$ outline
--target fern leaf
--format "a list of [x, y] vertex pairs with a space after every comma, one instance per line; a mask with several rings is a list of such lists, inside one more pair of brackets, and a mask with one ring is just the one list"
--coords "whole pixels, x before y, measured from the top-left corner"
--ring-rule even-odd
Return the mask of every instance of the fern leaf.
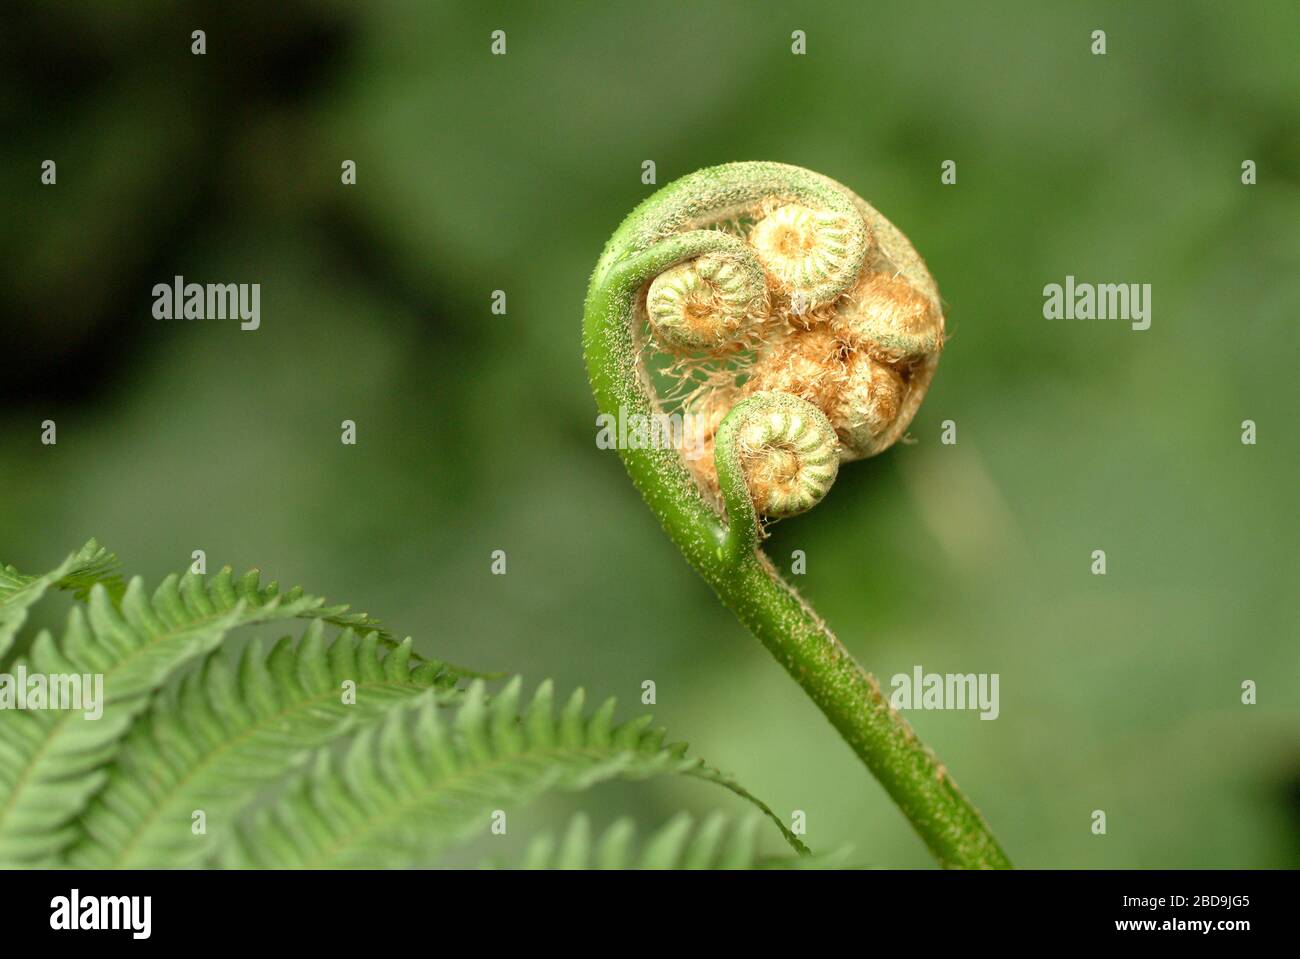
[[4, 659], [27, 616], [28, 609], [42, 598], [50, 587], [73, 591], [78, 599], [84, 599], [94, 584], [102, 582], [115, 598], [120, 598], [124, 587], [120, 577], [114, 574], [117, 563], [116, 557], [92, 539], [76, 553], [70, 555], [56, 568], [42, 575], [29, 576], [19, 573], [14, 567], [0, 565], [0, 663]]
[[521, 715], [518, 709], [521, 681], [517, 678], [489, 702], [480, 681], [473, 682], [453, 721], [441, 719], [434, 699], [423, 696], [392, 712], [381, 725], [361, 731], [344, 752], [321, 750], [310, 768], [296, 775], [273, 806], [257, 808], [221, 851], [220, 862], [228, 867], [311, 868], [384, 868], [428, 865], [449, 845], [487, 829], [493, 809], [511, 811], [550, 790], [581, 790], [612, 779], [636, 780], [664, 774], [692, 774], [701, 768], [700, 760], [686, 756], [684, 744], [663, 745], [663, 730], [647, 730], [649, 717], [614, 726], [612, 699], [590, 714], [585, 711], [582, 690], [576, 691], [556, 717], [551, 683], [543, 683]]
[[102, 583], [91, 587], [86, 608], [73, 607], [61, 643], [46, 630], [38, 636], [28, 654], [15, 663], [29, 674], [102, 677], [103, 716], [89, 721], [81, 710], [0, 710], [0, 863], [42, 862], [61, 853], [77, 835], [71, 822], [105, 781], [104, 769], [134, 717], [147, 706], [147, 695], [159, 688], [178, 667], [213, 650], [232, 627], [293, 617], [313, 617], [346, 624], [355, 618], [342, 607], [324, 607], [323, 601], [296, 588], [281, 597], [276, 584], [260, 587], [256, 570], [236, 580], [227, 567], [206, 584], [202, 575], [169, 576], [149, 598], [139, 577], [130, 582], [118, 607]]
[[[162, 868], [193, 865], [210, 849], [210, 838], [224, 835], [232, 817], [258, 790], [280, 779], [307, 751], [381, 719], [394, 703], [431, 688], [447, 690], [455, 686], [459, 673], [435, 661], [412, 662], [411, 639], [384, 655], [376, 632], [360, 639], [349, 629], [327, 646], [322, 622], [311, 623], [300, 643], [281, 639], [268, 656], [259, 642], [249, 643], [234, 670], [218, 651], [178, 687], [157, 697], [149, 712], [135, 723], [108, 771], [108, 783], [82, 817], [83, 837], [67, 855], [71, 865], [101, 868]], [[195, 836], [190, 819], [201, 809], [206, 832]]]
[[546, 832], [530, 841], [520, 867], [525, 870], [630, 869], [654, 870], [755, 869], [803, 869], [836, 868], [846, 857], [845, 851], [824, 855], [765, 857], [758, 852], [758, 832], [763, 816], [757, 812], [733, 822], [721, 813], [712, 813], [697, 825], [692, 815], [682, 812], [675, 816], [638, 846], [635, 825], [627, 817], [614, 822], [599, 839], [593, 841], [589, 819], [584, 813], [575, 814], [560, 840]]

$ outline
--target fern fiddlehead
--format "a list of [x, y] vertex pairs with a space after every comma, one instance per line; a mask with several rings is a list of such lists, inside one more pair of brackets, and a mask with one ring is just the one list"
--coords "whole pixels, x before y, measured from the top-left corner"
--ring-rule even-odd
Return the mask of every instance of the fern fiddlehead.
[[[794, 678], [885, 788], [944, 867], [997, 868], [1010, 865], [982, 817], [882, 693], [876, 679], [862, 669], [817, 615], [780, 576], [761, 549], [764, 517], [775, 520], [812, 507], [827, 493], [839, 464], [879, 453], [903, 435], [928, 387], [943, 343], [943, 316], [934, 282], [905, 236], [843, 185], [809, 171], [776, 163], [733, 163], [696, 172], [665, 187], [642, 203], [611, 237], [592, 275], [584, 313], [584, 351], [592, 388], [600, 413], [656, 420], [672, 405], [656, 391], [645, 357], [661, 353], [671, 361], [665, 372], [695, 386], [683, 402], [686, 412], [704, 411], [704, 449], [714, 455], [692, 459], [668, 444], [630, 444], [618, 451], [636, 486], [686, 559]], [[763, 272], [765, 294], [743, 279]], [[717, 264], [731, 264], [728, 277]]]

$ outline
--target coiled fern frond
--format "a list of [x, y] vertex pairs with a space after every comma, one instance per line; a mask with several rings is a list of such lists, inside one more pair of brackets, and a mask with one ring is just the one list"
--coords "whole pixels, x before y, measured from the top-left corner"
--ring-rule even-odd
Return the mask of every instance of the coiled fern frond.
[[[843, 464], [877, 455], [902, 439], [932, 381], [945, 338], [942, 301], [922, 258], [900, 230], [848, 187], [813, 171], [774, 162], [735, 162], [699, 170], [660, 188], [635, 208], [609, 238], [592, 274], [583, 313], [583, 347], [598, 420], [656, 422], [679, 405], [694, 424], [691, 442], [630, 442], [615, 445], [633, 483], [685, 559], [795, 680], [885, 789], [942, 866], [952, 868], [1009, 868], [1011, 864], [982, 816], [861, 665], [762, 550], [768, 523], [793, 517], [822, 503]], [[670, 387], [662, 393], [647, 360], [660, 354], [673, 360], [660, 374]]]

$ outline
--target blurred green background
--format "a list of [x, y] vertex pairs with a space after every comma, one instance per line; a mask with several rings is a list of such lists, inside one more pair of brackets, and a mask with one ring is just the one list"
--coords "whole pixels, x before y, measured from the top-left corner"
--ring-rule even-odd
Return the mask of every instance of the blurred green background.
[[[1001, 674], [1001, 716], [915, 711], [908, 717], [987, 816], [1016, 864], [1037, 867], [1274, 867], [1300, 864], [1300, 605], [1297, 600], [1297, 357], [1300, 20], [1294, 3], [844, 3], [389, 3], [11, 4], [0, 39], [0, 168], [7, 211], [0, 233], [0, 559], [33, 571], [51, 566], [93, 534], [151, 582], [188, 566], [192, 549], [370, 611], [437, 657], [617, 696], [633, 715], [644, 679], [657, 682], [656, 720], [786, 814], [804, 809], [815, 849], [850, 841], [865, 864], [928, 866], [924, 847], [828, 725], [675, 553], [610, 452], [599, 450], [578, 338], [585, 284], [606, 237], [644, 195], [641, 162], [655, 160], [660, 184], [705, 165], [766, 158], [807, 166], [848, 184], [903, 229], [926, 258], [948, 303], [951, 341], [907, 445], [846, 469], [822, 507], [776, 529], [769, 548], [779, 565], [806, 551], [802, 589], [854, 653], [883, 680], [910, 669]], [[549, 802], [510, 819], [523, 835], [585, 804], [599, 823], [627, 810], [649, 825], [681, 809], [741, 808], [701, 783], [658, 782]], [[152, 320], [152, 286], [178, 274], [197, 282], [261, 283], [262, 328]], [[1153, 325], [1043, 320], [1042, 287], [1069, 274], [1083, 281], [1152, 283]], [[491, 30], [507, 31], [508, 55], [489, 56]], [[490, 575], [491, 550], [507, 550], [509, 575]], [[57, 187], [38, 183], [45, 158], [58, 161]], [[338, 442], [342, 419], [359, 424], [355, 448]], [[1088, 572], [1094, 548], [1107, 550], [1108, 576]], [[1089, 54], [1092, 30], [1107, 30], [1108, 55]], [[40, 445], [41, 420], [57, 421], [58, 445]], [[207, 30], [207, 55], [190, 55], [191, 30]], [[958, 423], [958, 445], [938, 444], [944, 419]], [[508, 315], [489, 313], [492, 290], [508, 292]], [[1091, 835], [1091, 810], [1107, 811], [1108, 835]], [[1258, 706], [1239, 703], [1245, 679], [1258, 682]], [[939, 184], [944, 159], [957, 161], [957, 186]], [[807, 32], [808, 55], [790, 54], [793, 29]], [[1257, 162], [1258, 186], [1239, 182], [1244, 159]], [[357, 162], [357, 185], [340, 184], [341, 161]], [[1246, 418], [1258, 423], [1258, 445], [1239, 442]]]

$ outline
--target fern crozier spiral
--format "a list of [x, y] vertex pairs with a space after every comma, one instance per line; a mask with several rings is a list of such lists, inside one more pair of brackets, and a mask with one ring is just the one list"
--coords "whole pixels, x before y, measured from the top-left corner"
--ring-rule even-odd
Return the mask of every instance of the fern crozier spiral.
[[788, 394], [769, 392], [757, 394], [733, 408], [729, 415], [741, 419], [737, 432], [740, 460], [755, 509], [759, 514], [773, 518], [786, 518], [806, 511], [820, 502], [835, 481], [839, 465], [839, 443], [834, 429], [825, 415], [812, 404]]
[[868, 240], [861, 218], [854, 215], [813, 209], [800, 204], [785, 204], [775, 209], [756, 223], [748, 237], [762, 261], [784, 292], [815, 302], [832, 299], [856, 279]]
[[646, 309], [650, 325], [657, 339], [671, 350], [718, 350], [746, 334], [766, 312], [767, 291], [763, 271], [751, 258], [708, 254], [671, 268], [655, 278], [648, 289]]

